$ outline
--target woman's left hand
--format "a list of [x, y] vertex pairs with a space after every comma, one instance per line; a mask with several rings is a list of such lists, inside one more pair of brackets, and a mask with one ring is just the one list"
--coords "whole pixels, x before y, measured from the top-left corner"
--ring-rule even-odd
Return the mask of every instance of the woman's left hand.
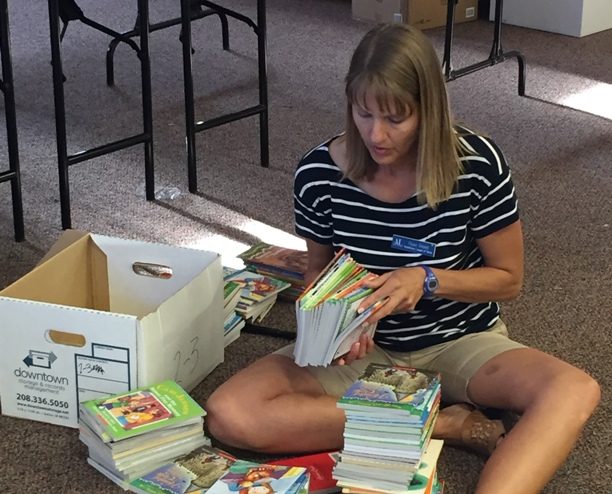
[[[362, 358], [374, 348], [374, 342], [369, 330], [364, 327], [363, 331], [358, 341], [355, 342], [351, 347], [350, 351], [337, 359], [331, 365], [349, 365], [354, 361]], [[369, 325], [369, 323], [366, 323], [362, 326]]]
[[374, 289], [374, 292], [364, 299], [360, 305], [359, 310], [364, 310], [376, 302], [383, 299], [387, 298], [387, 302], [366, 321], [369, 323], [376, 323], [381, 319], [390, 314], [395, 313], [405, 313], [413, 310], [423, 294], [423, 285], [425, 278], [425, 272], [423, 268], [419, 267], [411, 267], [409, 268], [402, 268], [386, 273], [367, 281], [364, 285]]

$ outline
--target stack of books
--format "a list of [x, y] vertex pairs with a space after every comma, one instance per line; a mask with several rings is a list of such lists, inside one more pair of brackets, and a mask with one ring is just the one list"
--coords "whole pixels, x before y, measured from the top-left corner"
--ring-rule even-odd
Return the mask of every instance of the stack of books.
[[137, 478], [142, 476], [178, 457], [186, 454], [210, 442], [204, 435], [203, 424], [205, 412], [177, 382], [170, 380], [124, 393], [82, 402], [79, 406], [79, 438], [89, 449], [88, 463], [112, 480], [122, 486]]
[[224, 282], [227, 283], [231, 281], [241, 284], [240, 297], [235, 309], [238, 314], [247, 321], [255, 323], [261, 321], [269, 312], [276, 302], [278, 294], [291, 286], [288, 282], [282, 281], [274, 278], [249, 271], [245, 269], [241, 270], [237, 270], [229, 267], [224, 267]]
[[290, 287], [279, 294], [279, 296], [286, 300], [294, 301], [301, 295], [305, 287], [305, 282], [304, 278], [308, 263], [308, 257], [306, 251], [294, 249], [273, 245], [263, 242], [259, 242], [244, 252], [238, 255], [243, 261], [248, 270], [254, 272], [281, 280], [290, 283]]
[[244, 286], [243, 283], [236, 281], [226, 281], [224, 284], [224, 347], [226, 347], [240, 336], [241, 330], [245, 325], [245, 321], [236, 310], [238, 304], [241, 296], [241, 291]]
[[370, 364], [359, 378], [337, 402], [337, 406], [345, 411], [346, 419], [344, 437], [344, 445], [339, 461], [334, 469], [334, 477], [346, 493], [361, 494], [384, 493], [389, 494], [414, 493], [422, 483], [426, 492], [437, 492], [436, 467], [442, 444], [439, 440], [430, 440], [439, 407], [441, 395], [440, 380], [438, 373], [406, 367], [378, 364]]
[[330, 364], [334, 359], [348, 352], [364, 331], [372, 335], [376, 329], [374, 325], [364, 326], [364, 322], [385, 303], [386, 299], [380, 300], [359, 314], [357, 311], [362, 301], [373, 290], [363, 286], [364, 282], [375, 276], [360, 265], [347, 253], [341, 250], [312, 283], [295, 303], [297, 326], [297, 335], [294, 353], [295, 362], [299, 365], [325, 366]]

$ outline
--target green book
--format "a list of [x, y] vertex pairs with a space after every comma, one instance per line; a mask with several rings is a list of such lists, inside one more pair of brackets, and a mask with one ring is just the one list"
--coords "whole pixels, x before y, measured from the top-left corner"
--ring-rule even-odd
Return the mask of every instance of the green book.
[[385, 416], [385, 412], [394, 410], [419, 418], [424, 425], [429, 413], [439, 397], [440, 389], [440, 375], [436, 372], [405, 367], [372, 363], [366, 369], [337, 402], [337, 406], [348, 411]]
[[79, 405], [80, 419], [105, 442], [111, 442], [118, 441], [161, 429], [178, 427], [195, 423], [202, 422], [202, 418], [206, 413], [202, 407], [179, 385], [170, 379], [150, 386], [141, 387], [131, 391], [102, 398], [85, 401]]

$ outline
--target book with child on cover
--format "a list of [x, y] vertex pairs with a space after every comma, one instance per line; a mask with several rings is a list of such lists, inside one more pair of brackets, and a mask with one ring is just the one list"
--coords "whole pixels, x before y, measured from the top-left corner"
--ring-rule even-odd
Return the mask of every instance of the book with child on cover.
[[168, 427], [176, 427], [198, 422], [202, 422], [202, 418], [206, 412], [182, 387], [172, 380], [168, 380], [163, 382], [149, 386], [138, 388], [130, 392], [113, 395], [103, 398], [90, 400], [79, 404], [80, 419], [105, 442], [118, 441]]
[[265, 464], [260, 464], [243, 460], [238, 460], [230, 466], [229, 470], [212, 485], [206, 493], [211, 494], [299, 494], [303, 492], [308, 493], [308, 481], [309, 477], [306, 468], [302, 467]]

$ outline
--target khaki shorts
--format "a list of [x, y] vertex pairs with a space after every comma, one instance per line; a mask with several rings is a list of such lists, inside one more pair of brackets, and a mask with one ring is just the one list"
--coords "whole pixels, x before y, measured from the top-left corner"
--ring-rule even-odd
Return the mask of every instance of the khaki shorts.
[[[341, 396], [366, 368], [370, 362], [394, 365], [400, 365], [441, 372], [442, 398], [446, 403], [471, 402], [467, 393], [467, 387], [472, 376], [490, 359], [506, 351], [519, 348], [525, 348], [525, 346], [508, 338], [507, 327], [499, 319], [491, 328], [483, 332], [468, 334], [457, 339], [412, 352], [396, 352], [384, 350], [377, 345], [362, 359], [357, 359], [349, 366], [306, 367], [320, 383], [328, 395]], [[293, 343], [274, 352], [293, 358]]]

